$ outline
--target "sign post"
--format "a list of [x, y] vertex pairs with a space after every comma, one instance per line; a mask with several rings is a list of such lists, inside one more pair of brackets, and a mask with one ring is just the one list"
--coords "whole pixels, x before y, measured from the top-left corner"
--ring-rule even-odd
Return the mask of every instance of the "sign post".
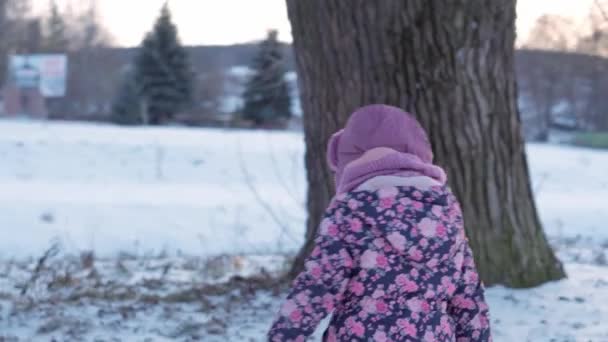
[[67, 73], [67, 56], [60, 54], [38, 54], [36, 55], [14, 55], [10, 57], [8, 75], [7, 85], [4, 91], [5, 113], [11, 116], [46, 117], [47, 113], [44, 98], [59, 98], [66, 95]]

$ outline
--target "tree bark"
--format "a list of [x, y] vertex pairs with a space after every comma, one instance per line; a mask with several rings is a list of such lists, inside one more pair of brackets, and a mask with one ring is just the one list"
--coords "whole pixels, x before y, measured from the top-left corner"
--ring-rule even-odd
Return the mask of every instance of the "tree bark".
[[475, 251], [478, 268], [487, 285], [502, 284], [513, 287], [528, 287], [564, 277], [562, 265], [556, 258], [546, 239], [535, 208], [519, 118], [514, 68], [515, 0], [416, 0], [400, 1], [330, 0], [287, 0], [289, 17], [291, 21], [304, 115], [309, 216], [305, 243], [294, 264], [291, 275], [295, 275], [302, 269], [304, 259], [310, 252], [319, 221], [334, 191], [332, 175], [325, 165], [325, 147], [330, 135], [344, 125], [350, 113], [359, 106], [374, 103], [395, 105], [413, 112], [429, 133], [438, 164], [445, 168], [449, 176], [451, 186], [462, 203], [468, 237]]

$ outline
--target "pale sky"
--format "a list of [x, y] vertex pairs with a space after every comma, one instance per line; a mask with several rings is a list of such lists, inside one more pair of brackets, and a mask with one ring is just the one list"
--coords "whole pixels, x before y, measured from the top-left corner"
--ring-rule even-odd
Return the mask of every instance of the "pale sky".
[[[187, 45], [211, 44], [230, 44], [258, 40], [264, 37], [268, 29], [275, 28], [279, 30], [281, 40], [291, 41], [290, 27], [286, 11], [285, 0], [170, 0], [170, 6], [182, 40]], [[99, 9], [105, 26], [111, 33], [116, 43], [121, 46], [134, 46], [140, 43], [145, 33], [149, 31], [165, 0], [97, 0]], [[571, 17], [577, 21], [582, 21], [587, 15], [594, 0], [518, 0], [518, 18], [517, 23], [519, 39], [524, 38], [538, 17], [544, 14], [555, 14]], [[89, 1], [83, 0], [56, 0], [63, 9], [69, 4], [76, 9]], [[33, 0], [36, 12], [44, 11], [48, 6], [49, 0]]]

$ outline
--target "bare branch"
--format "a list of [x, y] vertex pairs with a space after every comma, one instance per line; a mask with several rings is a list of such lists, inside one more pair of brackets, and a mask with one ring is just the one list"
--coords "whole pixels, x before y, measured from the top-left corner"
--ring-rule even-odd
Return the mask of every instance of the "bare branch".
[[29, 280], [24, 286], [21, 291], [22, 296], [26, 295], [29, 288], [34, 285], [41, 273], [47, 261], [58, 254], [60, 249], [58, 243], [53, 243], [38, 260], [37, 264]]
[[281, 185], [288, 195], [299, 207], [304, 208], [306, 207], [305, 203], [298, 199], [298, 198], [290, 188], [287, 183], [283, 175], [280, 171], [276, 157], [270, 140], [270, 136], [267, 137], [268, 143], [268, 147], [270, 152], [269, 154], [275, 174], [280, 185]]
[[268, 214], [271, 218], [281, 229], [281, 233], [286, 236], [290, 239], [295, 242], [297, 241], [290, 232], [287, 226], [282, 221], [278, 216], [273, 209], [262, 197], [253, 183], [251, 175], [246, 167], [243, 159], [241, 145], [239, 139], [238, 144], [238, 151], [239, 164], [245, 178], [245, 182], [248, 187], [254, 196], [256, 200]]

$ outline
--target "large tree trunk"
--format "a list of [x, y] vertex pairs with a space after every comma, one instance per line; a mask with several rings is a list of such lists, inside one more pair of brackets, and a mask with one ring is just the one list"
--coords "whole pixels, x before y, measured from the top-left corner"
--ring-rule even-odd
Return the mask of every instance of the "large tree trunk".
[[389, 1], [349, 0], [287, 0], [289, 16], [291, 22], [304, 112], [307, 169], [309, 186], [308, 199], [309, 218], [305, 244], [294, 265], [291, 276], [302, 270], [304, 257], [310, 252], [312, 240], [323, 212], [334, 191], [332, 176], [325, 164], [325, 146], [330, 135], [345, 124], [350, 112], [360, 106], [373, 103], [384, 103], [399, 106], [413, 112], [429, 132], [438, 163], [448, 171], [450, 184], [462, 203], [468, 236], [475, 252], [479, 270], [487, 284], [502, 284], [514, 287], [528, 287], [564, 277], [564, 271], [547, 242], [536, 212], [520, 126], [514, 69], [515, 0], [393, 0]]

